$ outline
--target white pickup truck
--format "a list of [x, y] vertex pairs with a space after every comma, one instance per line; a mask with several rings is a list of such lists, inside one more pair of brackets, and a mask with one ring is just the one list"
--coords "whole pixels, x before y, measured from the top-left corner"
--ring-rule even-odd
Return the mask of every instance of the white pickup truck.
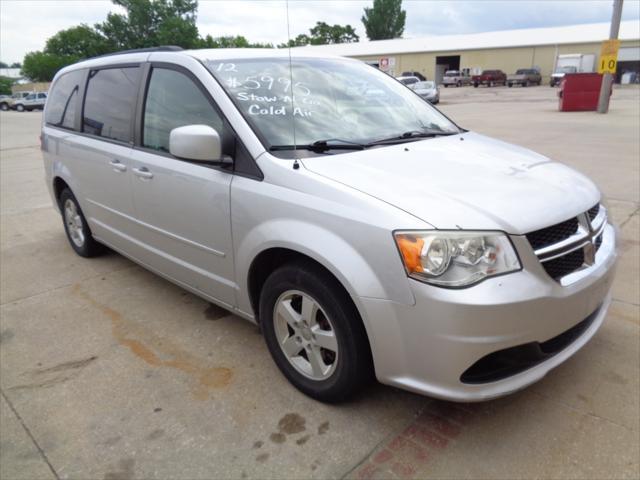
[[459, 87], [471, 84], [471, 77], [463, 72], [456, 70], [450, 70], [445, 72], [442, 83], [446, 89], [449, 86], [455, 86]]

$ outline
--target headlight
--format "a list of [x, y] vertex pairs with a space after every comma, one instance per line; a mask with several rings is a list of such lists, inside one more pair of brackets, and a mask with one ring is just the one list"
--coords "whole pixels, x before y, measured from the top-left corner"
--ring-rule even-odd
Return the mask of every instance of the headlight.
[[489, 277], [519, 270], [521, 266], [516, 253], [508, 237], [504, 233], [491, 232], [439, 231], [407, 232], [394, 232], [394, 237], [404, 263], [408, 275], [413, 278], [431, 284], [449, 287], [459, 287], [468, 286]]

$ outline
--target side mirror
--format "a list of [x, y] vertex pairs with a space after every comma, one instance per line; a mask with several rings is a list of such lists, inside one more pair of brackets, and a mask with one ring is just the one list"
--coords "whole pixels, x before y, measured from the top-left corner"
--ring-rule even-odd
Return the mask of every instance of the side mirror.
[[231, 159], [227, 157], [223, 157], [221, 151], [221, 141], [218, 132], [213, 128], [207, 125], [188, 125], [173, 129], [170, 133], [169, 148], [171, 154], [181, 159], [204, 162], [216, 162], [222, 164], [227, 164], [231, 163]]

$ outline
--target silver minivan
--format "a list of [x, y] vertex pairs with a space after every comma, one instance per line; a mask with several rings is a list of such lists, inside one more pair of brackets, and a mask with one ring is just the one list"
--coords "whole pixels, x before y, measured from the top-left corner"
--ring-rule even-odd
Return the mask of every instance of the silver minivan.
[[516, 391], [536, 381], [574, 354], [596, 333], [606, 317], [616, 260], [616, 233], [598, 188], [582, 174], [536, 153], [465, 130], [393, 78], [357, 60], [284, 50], [223, 49], [186, 51], [164, 48], [92, 58], [59, 71], [54, 80], [43, 118], [42, 143], [47, 183], [72, 247], [80, 256], [93, 257], [107, 246], [178, 285], [259, 325], [275, 362], [290, 382], [303, 392], [322, 401], [338, 401], [352, 396], [374, 377], [384, 383], [439, 398], [461, 401], [484, 400]]

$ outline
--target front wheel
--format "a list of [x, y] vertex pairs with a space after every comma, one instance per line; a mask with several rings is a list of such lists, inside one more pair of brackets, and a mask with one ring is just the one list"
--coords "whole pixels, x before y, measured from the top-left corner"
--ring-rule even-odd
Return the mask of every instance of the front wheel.
[[479, 84], [476, 82], [474, 82], [473, 86], [475, 87], [473, 88], [478, 88]]
[[9, 109], [9, 108], [8, 104], [3, 102], [3, 103], [0, 104], [0, 110], [4, 111], [8, 111]]
[[372, 377], [372, 364], [370, 351], [364, 327], [357, 311], [347, 294], [330, 274], [321, 268], [309, 263], [294, 263], [281, 267], [272, 273], [265, 282], [260, 298], [260, 321], [268, 348], [276, 364], [287, 379], [298, 389], [310, 397], [326, 402], [336, 402], [345, 400], [356, 394]]
[[510, 88], [514, 85], [510, 82], [508, 84], [509, 89]]
[[20, 112], [22, 112], [26, 109], [25, 108], [22, 104], [18, 104], [16, 107], [16, 110]]

